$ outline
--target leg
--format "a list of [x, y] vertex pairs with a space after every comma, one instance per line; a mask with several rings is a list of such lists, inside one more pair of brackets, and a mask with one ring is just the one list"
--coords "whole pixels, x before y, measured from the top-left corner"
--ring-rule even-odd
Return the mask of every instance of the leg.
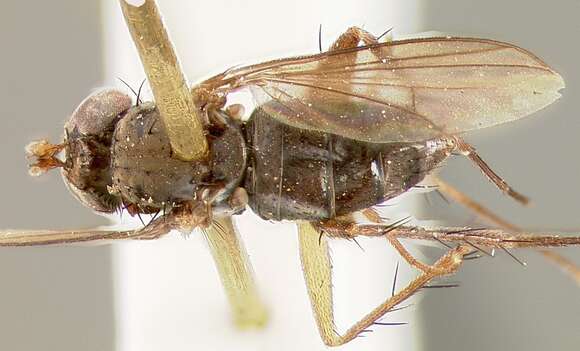
[[166, 218], [162, 217], [154, 221], [149, 225], [137, 230], [118, 231], [112, 230], [76, 230], [54, 231], [45, 230], [37, 231], [0, 230], [0, 246], [24, 246], [57, 245], [68, 245], [87, 242], [105, 244], [117, 240], [149, 240], [156, 239], [168, 233], [170, 230], [175, 228], [172, 218]]
[[[333, 51], [354, 48], [358, 46], [362, 42], [363, 44], [368, 46], [378, 44], [379, 40], [372, 34], [358, 27], [350, 27], [342, 34], [341, 34], [329, 49], [329, 51]], [[373, 49], [370, 50], [378, 57], [382, 56], [381, 53]], [[384, 41], [389, 41], [389, 38], [385, 38]]]
[[358, 236], [377, 237], [389, 236], [399, 239], [411, 239], [454, 243], [500, 249], [519, 248], [550, 248], [572, 246], [580, 246], [580, 236], [562, 236], [550, 233], [535, 233], [485, 228], [467, 228], [463, 227], [430, 229], [412, 226], [404, 226], [404, 220], [390, 224], [362, 224], [350, 223], [346, 224], [338, 223], [320, 222], [311, 224], [329, 237], [347, 239], [351, 239]]
[[320, 237], [320, 233], [311, 223], [300, 223], [299, 228], [300, 256], [302, 261], [303, 271], [308, 291], [319, 332], [326, 345], [337, 346], [347, 343], [357, 337], [362, 331], [371, 326], [386, 313], [414, 294], [419, 289], [433, 279], [445, 275], [455, 273], [463, 260], [463, 256], [472, 250], [465, 245], [461, 245], [441, 257], [428, 271], [421, 274], [404, 288], [389, 298], [353, 325], [342, 335], [338, 334], [334, 329], [333, 300], [331, 274], [331, 267], [326, 237]]
[[361, 211], [362, 215], [366, 217], [369, 220], [374, 223], [380, 223], [384, 222], [383, 218], [381, 216], [375, 209], [371, 208], [368, 208]]
[[[520, 231], [520, 228], [508, 222], [495, 214], [488, 209], [457, 189], [438, 178], [435, 178], [439, 189], [444, 194], [470, 210], [482, 218], [487, 220], [503, 228], [514, 231]], [[538, 250], [546, 259], [557, 265], [562, 269], [570, 274], [580, 286], [580, 267], [578, 267], [572, 262], [566, 258], [552, 251], [544, 249]]]
[[496, 215], [482, 205], [478, 203], [465, 194], [450, 185], [439, 178], [433, 177], [435, 180], [437, 185], [437, 189], [444, 195], [449, 197], [458, 203], [464, 206], [477, 215], [503, 228], [514, 231], [519, 231], [520, 229]]
[[[392, 235], [391, 229], [398, 228], [408, 220], [406, 219], [400, 220], [390, 224], [384, 223], [383, 219], [377, 221], [374, 218], [370, 220], [378, 224], [377, 225], [371, 226], [357, 224], [354, 220], [344, 219], [346, 220], [332, 220], [321, 223], [315, 225], [318, 230], [329, 236], [353, 239], [357, 236], [375, 236], [366, 231], [369, 229], [374, 230], [380, 229], [384, 234], [383, 235], [396, 250], [403, 259], [411, 266], [423, 272], [427, 272], [433, 268], [433, 267], [423, 263], [416, 259], [402, 244], [395, 235]], [[369, 218], [369, 213], [363, 212], [366, 217]]]
[[[421, 271], [426, 272], [429, 268], [429, 266], [422, 263], [409, 253], [406, 249], [398, 239], [387, 234], [386, 237], [390, 244], [398, 251], [399, 255], [405, 259], [409, 265]], [[384, 224], [385, 222], [381, 216], [374, 210], [369, 208], [361, 211], [364, 216], [369, 220], [374, 223], [379, 224]], [[407, 221], [404, 219], [396, 222], [390, 226], [396, 226]], [[351, 227], [355, 226], [356, 227], [354, 222], [347, 225]]]
[[332, 51], [357, 47], [361, 41], [366, 45], [370, 45], [378, 43], [378, 41], [375, 36], [368, 32], [358, 27], [349, 27], [344, 33], [340, 35], [330, 48], [329, 51]]
[[507, 184], [507, 182], [494, 172], [476, 152], [474, 147], [468, 144], [459, 137], [455, 137], [456, 149], [461, 153], [467, 157], [478, 166], [483, 173], [490, 181], [496, 185], [496, 187], [515, 200], [525, 205], [529, 203], [529, 199], [525, 196], [517, 192]]
[[124, 231], [112, 230], [100, 230], [96, 229], [80, 230], [48, 231], [50, 230], [32, 231], [0, 230], [0, 246], [28, 246], [51, 245], [65, 245], [90, 242], [105, 243], [116, 240], [154, 240], [166, 234], [175, 229], [185, 232], [190, 232], [202, 222], [204, 221], [203, 214], [196, 214], [188, 205], [181, 208], [177, 208], [137, 230], [128, 230]]
[[[368, 32], [358, 27], [350, 27], [342, 34], [338, 37], [334, 43], [330, 46], [329, 51], [346, 50], [344, 49], [356, 48], [359, 44], [361, 42], [366, 45], [371, 45], [379, 43], [375, 36]], [[357, 55], [350, 55], [350, 61], [344, 64], [350, 63], [354, 64], [356, 61]], [[322, 70], [325, 66], [324, 60], [318, 64]], [[373, 51], [372, 51], [378, 58], [380, 53]], [[355, 72], [352, 72], [346, 76], [354, 76]], [[349, 90], [348, 85], [344, 90]], [[346, 77], [343, 79], [348, 80]]]

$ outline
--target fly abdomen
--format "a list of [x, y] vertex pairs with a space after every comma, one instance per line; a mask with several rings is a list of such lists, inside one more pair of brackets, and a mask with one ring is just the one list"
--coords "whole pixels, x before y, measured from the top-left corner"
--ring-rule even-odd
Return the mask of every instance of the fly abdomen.
[[258, 107], [246, 125], [246, 134], [250, 148], [248, 169], [245, 186], [250, 198], [250, 206], [262, 218], [270, 220], [319, 220], [332, 218], [373, 206], [401, 194], [417, 184], [435, 167], [448, 156], [454, 145], [443, 139], [437, 139], [416, 143], [368, 143], [336, 135], [296, 128], [277, 121]]

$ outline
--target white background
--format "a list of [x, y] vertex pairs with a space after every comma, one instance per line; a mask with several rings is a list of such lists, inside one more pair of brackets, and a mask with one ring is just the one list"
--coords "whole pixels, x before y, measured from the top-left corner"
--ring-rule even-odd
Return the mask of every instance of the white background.
[[[157, 350], [161, 348], [184, 350], [194, 346], [218, 350], [269, 350], [324, 349], [315, 327], [301, 273], [295, 230], [293, 224], [268, 224], [248, 212], [238, 222], [256, 272], [258, 283], [271, 311], [271, 322], [266, 330], [250, 334], [237, 332], [230, 323], [228, 306], [203, 238], [198, 232], [185, 241], [178, 236], [158, 242], [123, 245], [116, 250], [116, 294], [119, 298], [119, 344], [122, 350]], [[402, 32], [415, 32], [418, 28], [410, 21], [399, 21], [417, 12], [413, 6], [387, 6], [392, 12], [384, 14], [385, 3], [377, 1], [336, 3], [297, 1], [283, 5], [268, 1], [245, 3], [233, 1], [217, 1], [203, 5], [172, 1], [159, 3], [186, 72], [192, 82], [237, 64], [318, 51], [318, 26], [323, 25], [323, 46], [327, 46], [350, 25], [364, 25], [367, 29], [380, 34], [392, 25]], [[396, 261], [386, 242], [367, 244], [363, 239], [364, 253], [354, 243], [339, 243], [334, 249], [339, 328], [344, 330], [389, 294]], [[109, 52], [106, 73], [108, 77], [122, 76], [137, 85], [144, 76], [136, 57], [116, 5], [106, 15], [108, 31], [106, 37]], [[386, 344], [401, 350], [415, 344], [417, 328], [405, 327], [392, 328], [386, 327], [369, 337], [357, 340], [343, 349], [382, 349]], [[401, 312], [388, 320], [410, 321], [410, 314]]]

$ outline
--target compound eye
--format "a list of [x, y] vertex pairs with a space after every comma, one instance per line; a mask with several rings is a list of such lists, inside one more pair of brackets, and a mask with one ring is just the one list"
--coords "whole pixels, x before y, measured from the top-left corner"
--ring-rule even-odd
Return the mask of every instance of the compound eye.
[[87, 97], [75, 110], [65, 126], [66, 136], [65, 149], [66, 159], [62, 165], [65, 182], [73, 194], [80, 202], [96, 211], [103, 212], [113, 212], [120, 203], [120, 198], [114, 194], [110, 194], [108, 189], [112, 184], [111, 171], [111, 148], [113, 135], [117, 123], [132, 106], [131, 98], [125, 93], [112, 89], [105, 89], [94, 93]]
[[98, 135], [110, 130], [113, 128], [119, 117], [133, 105], [130, 96], [118, 90], [112, 89], [105, 89], [96, 92], [88, 96], [75, 110], [65, 126], [67, 133], [74, 133], [75, 131], [83, 135]]

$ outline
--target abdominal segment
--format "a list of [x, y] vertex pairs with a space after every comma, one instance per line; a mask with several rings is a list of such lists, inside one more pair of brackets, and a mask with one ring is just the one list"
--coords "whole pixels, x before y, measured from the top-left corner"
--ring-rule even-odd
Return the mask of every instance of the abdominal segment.
[[319, 220], [328, 219], [373, 206], [403, 193], [418, 183], [450, 154], [454, 146], [445, 139], [434, 139], [423, 142], [401, 143], [367, 143], [336, 135], [296, 128], [274, 120], [258, 107], [246, 125], [246, 136], [250, 150], [245, 186], [250, 198], [249, 205], [260, 217], [270, 220]]

